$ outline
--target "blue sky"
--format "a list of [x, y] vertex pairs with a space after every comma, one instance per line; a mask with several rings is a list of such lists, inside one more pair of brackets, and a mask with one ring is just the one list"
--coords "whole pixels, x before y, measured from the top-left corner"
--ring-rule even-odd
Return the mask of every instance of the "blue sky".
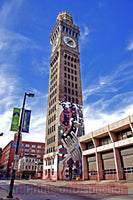
[[40, 142], [45, 141], [45, 129], [47, 105], [49, 74], [49, 67], [51, 51], [51, 46], [49, 40], [50, 34], [56, 23], [56, 18], [59, 12], [66, 10], [72, 14], [74, 23], [79, 26], [81, 32], [79, 41], [80, 51], [80, 60], [82, 81], [85, 129], [86, 134], [101, 127], [133, 114], [133, 25], [133, 11], [132, 13], [133, 4], [133, 0], [75, 0], [71, 1], [55, 0], [1, 0], [0, 3], [0, 88], [0, 132], [4, 132], [4, 136], [0, 137], [0, 147], [4, 147], [9, 141], [13, 139], [14, 132], [10, 131], [11, 120], [12, 116], [13, 108], [22, 106], [23, 97], [25, 92], [31, 92], [35, 93], [35, 98], [27, 98], [26, 103], [26, 108], [32, 110], [32, 114], [29, 134], [23, 134], [23, 140], [39, 141]]

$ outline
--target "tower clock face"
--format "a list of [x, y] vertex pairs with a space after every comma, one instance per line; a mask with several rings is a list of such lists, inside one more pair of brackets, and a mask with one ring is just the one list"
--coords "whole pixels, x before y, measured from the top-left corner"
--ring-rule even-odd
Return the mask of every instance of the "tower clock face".
[[56, 48], [58, 44], [59, 39], [58, 37], [53, 45], [52, 51], [54, 51]]
[[63, 39], [65, 43], [66, 44], [70, 47], [75, 48], [76, 46], [76, 44], [74, 40], [70, 37], [66, 36], [64, 36]]

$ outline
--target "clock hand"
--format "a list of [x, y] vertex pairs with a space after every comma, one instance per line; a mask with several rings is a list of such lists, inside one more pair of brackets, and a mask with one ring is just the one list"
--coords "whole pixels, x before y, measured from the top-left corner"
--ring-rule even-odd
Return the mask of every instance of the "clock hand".
[[71, 44], [74, 42], [72, 40], [68, 40], [68, 43]]

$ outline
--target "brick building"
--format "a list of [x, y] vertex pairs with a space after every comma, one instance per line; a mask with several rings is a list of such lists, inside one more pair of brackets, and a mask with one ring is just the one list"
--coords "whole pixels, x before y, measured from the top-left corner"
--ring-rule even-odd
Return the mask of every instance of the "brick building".
[[130, 116], [102, 128], [92, 132], [79, 138], [79, 141], [82, 149], [83, 171], [83, 179], [86, 180], [99, 180], [97, 181], [110, 179], [113, 180], [122, 180], [124, 179], [129, 180], [133, 180], [133, 115]]
[[[3, 149], [1, 161], [1, 172], [3, 175], [4, 176], [9, 176], [10, 174], [10, 173], [12, 166], [13, 158], [14, 160], [15, 149], [17, 141], [17, 134], [14, 135], [14, 140], [10, 141]], [[20, 142], [18, 152], [19, 156], [21, 152], [20, 148], [21, 149], [22, 136], [20, 136]]]
[[0, 148], [0, 177], [2, 175], [1, 172], [1, 165], [2, 153], [2, 148]]
[[2, 148], [0, 148], [0, 166], [1, 164], [2, 152]]
[[[43, 157], [45, 150], [45, 143], [37, 142], [22, 141], [22, 136], [21, 134], [20, 139], [18, 153], [19, 154], [19, 158], [23, 158], [22, 157], [27, 155], [31, 155], [35, 156], [36, 160], [38, 163], [43, 161]], [[5, 176], [9, 176], [12, 168], [12, 164], [14, 159], [15, 152], [17, 140], [17, 132], [14, 136], [14, 140], [10, 141], [3, 149], [1, 161], [0, 170], [4, 177]]]

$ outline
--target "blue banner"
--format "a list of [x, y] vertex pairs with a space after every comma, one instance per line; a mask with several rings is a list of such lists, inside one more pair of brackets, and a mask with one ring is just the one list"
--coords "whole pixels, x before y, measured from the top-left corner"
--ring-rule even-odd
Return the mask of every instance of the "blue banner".
[[29, 126], [30, 122], [31, 110], [24, 110], [24, 116], [23, 117], [22, 130], [20, 131], [24, 132], [29, 133]]

